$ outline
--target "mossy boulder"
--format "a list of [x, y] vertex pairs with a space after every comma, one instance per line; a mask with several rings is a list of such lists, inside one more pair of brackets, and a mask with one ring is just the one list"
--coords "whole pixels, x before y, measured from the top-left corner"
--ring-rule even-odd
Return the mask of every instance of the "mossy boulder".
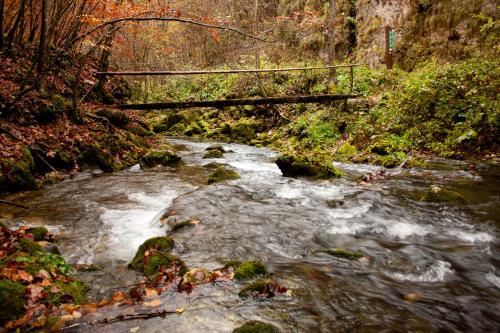
[[267, 275], [268, 273], [266, 266], [262, 262], [258, 261], [248, 261], [239, 265], [236, 269], [234, 275], [234, 279], [242, 281], [249, 280], [257, 277], [261, 277]]
[[47, 228], [43, 227], [35, 227], [26, 230], [26, 234], [30, 234], [33, 235], [33, 239], [36, 241], [40, 241], [44, 240], [48, 232]]
[[206, 153], [203, 157], [203, 159], [218, 158], [223, 158], [223, 152], [219, 150], [210, 150], [206, 152]]
[[335, 257], [351, 260], [357, 260], [365, 256], [363, 253], [355, 251], [351, 251], [341, 248], [333, 248], [335, 249], [320, 250], [316, 252], [320, 253], [324, 253]]
[[307, 176], [324, 179], [328, 178], [341, 177], [341, 172], [332, 165], [319, 159], [312, 158], [305, 156], [301, 156], [281, 155], [276, 161], [276, 163], [285, 177]]
[[235, 171], [227, 169], [222, 166], [219, 166], [213, 173], [209, 175], [208, 182], [209, 185], [229, 180], [239, 179], [240, 177], [239, 176]]
[[0, 159], [0, 192], [15, 192], [27, 190], [31, 190], [36, 188], [36, 183], [34, 175], [35, 164], [33, 158], [29, 149], [26, 148], [22, 150], [22, 156], [18, 161], [13, 158], [5, 159]]
[[102, 171], [109, 173], [118, 170], [118, 167], [112, 155], [106, 150], [101, 148], [101, 146], [97, 144], [92, 144], [83, 147], [81, 155], [82, 163], [83, 164], [91, 165], [95, 165], [99, 167]]
[[167, 269], [173, 267], [174, 265], [180, 268], [179, 271], [179, 275], [183, 275], [187, 272], [187, 268], [184, 262], [177, 257], [169, 253], [161, 252], [157, 252], [148, 257], [145, 261], [144, 265], [144, 269], [143, 271], [145, 276], [150, 277], [155, 275], [162, 269]]
[[247, 118], [241, 118], [235, 125], [231, 126], [231, 135], [235, 140], [243, 142], [249, 142], [257, 137], [257, 133], [259, 132], [262, 127], [261, 123], [251, 119]]
[[280, 331], [274, 326], [273, 325], [258, 321], [250, 321], [252, 322], [248, 322], [232, 331], [234, 332], [232, 333], [280, 333]]
[[[182, 114], [174, 114], [166, 117], [164, 120], [157, 124], [153, 127], [153, 131], [156, 133], [165, 132], [171, 130], [175, 126], [187, 120], [186, 116]], [[181, 133], [184, 129], [180, 131]]]
[[167, 150], [155, 150], [149, 152], [142, 157], [140, 163], [142, 168], [153, 167], [157, 165], [170, 166], [177, 166], [182, 162], [182, 158], [178, 155], [171, 151]]
[[242, 298], [255, 297], [270, 297], [274, 296], [276, 292], [276, 288], [277, 284], [273, 279], [265, 278], [256, 280], [242, 288], [238, 293], [238, 296]]
[[131, 118], [128, 115], [121, 111], [104, 108], [104, 109], [97, 110], [96, 115], [108, 119], [110, 123], [117, 127], [121, 128], [125, 128], [131, 122]]
[[203, 167], [206, 169], [210, 170], [214, 170], [220, 167], [224, 167], [226, 165], [221, 163], [215, 162], [211, 162], [209, 163], [204, 165]]
[[220, 144], [216, 144], [212, 145], [206, 148], [206, 151], [219, 151], [223, 153], [225, 153], [226, 152], [222, 145]]
[[202, 134], [204, 131], [202, 127], [196, 122], [191, 122], [185, 129], [183, 133], [188, 136], [194, 136], [192, 135]]
[[0, 280], [0, 324], [9, 320], [13, 320], [23, 314], [25, 310], [24, 305], [25, 301], [24, 297], [25, 289], [23, 285], [19, 282], [3, 279], [5, 280]]
[[456, 192], [444, 189], [438, 186], [432, 185], [421, 195], [420, 200], [426, 202], [443, 203], [466, 204], [467, 202], [463, 196]]
[[145, 252], [152, 249], [164, 252], [170, 251], [174, 246], [174, 240], [169, 237], [155, 237], [147, 240], [140, 246], [134, 257], [132, 261], [129, 265], [130, 268], [137, 271], [144, 271], [144, 256]]

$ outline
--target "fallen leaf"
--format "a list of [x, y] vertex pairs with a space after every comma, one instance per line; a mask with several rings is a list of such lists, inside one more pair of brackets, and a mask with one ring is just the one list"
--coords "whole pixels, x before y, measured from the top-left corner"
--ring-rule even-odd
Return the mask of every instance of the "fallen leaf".
[[55, 286], [53, 286], [50, 290], [50, 292], [56, 294], [54, 293], [59, 293], [61, 291], [59, 287]]
[[130, 333], [135, 333], [139, 331], [140, 327], [132, 327], [134, 328], [130, 328]]
[[125, 296], [123, 292], [119, 291], [115, 293], [112, 298], [114, 302], [115, 301], [118, 302], [123, 300]]
[[33, 276], [27, 272], [22, 270], [18, 271], [18, 274], [21, 279], [25, 281], [30, 282], [33, 280]]
[[74, 319], [78, 319], [82, 317], [82, 314], [80, 312], [76, 311], [75, 310], [72, 314], [72, 315]]
[[153, 300], [149, 302], [143, 302], [143, 305], [150, 307], [157, 307], [161, 305], [161, 301], [158, 299], [154, 299], [156, 300]]
[[147, 297], [151, 297], [158, 296], [158, 291], [154, 289], [150, 288], [146, 288], [145, 291], [145, 296]]
[[181, 307], [179, 308], [177, 308], [176, 311], [177, 314], [181, 314], [186, 311], [185, 310], [185, 309]]
[[43, 279], [41, 283], [38, 284], [43, 287], [47, 287], [51, 285], [51, 284], [50, 280], [46, 279]]

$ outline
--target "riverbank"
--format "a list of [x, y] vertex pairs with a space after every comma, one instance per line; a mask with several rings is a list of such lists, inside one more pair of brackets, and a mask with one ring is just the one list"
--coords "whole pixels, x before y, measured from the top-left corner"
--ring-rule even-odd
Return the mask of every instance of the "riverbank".
[[[149, 113], [154, 132], [247, 143], [258, 146], [274, 146], [286, 154], [312, 157], [320, 160], [375, 164], [390, 168], [398, 166], [422, 166], [422, 161], [430, 157], [444, 157], [461, 160], [498, 160], [499, 133], [498, 122], [499, 116], [498, 85], [500, 73], [498, 60], [480, 57], [451, 64], [443, 64], [433, 60], [422, 64], [411, 73], [396, 69], [390, 72], [380, 69], [360, 67], [355, 70], [354, 93], [363, 97], [346, 103], [341, 102], [328, 105], [308, 105], [304, 104], [272, 107], [229, 107], [222, 110], [187, 110], [166, 116], [161, 111]], [[326, 93], [326, 77], [324, 73], [310, 72], [293, 76], [286, 74], [274, 74], [259, 81], [246, 76], [229, 75], [222, 79], [177, 79], [159, 87], [158, 98], [206, 99], [237, 98], [241, 95], [261, 96], [263, 91], [272, 94], [298, 93], [303, 94]], [[338, 72], [338, 92], [345, 92], [349, 83], [348, 73]]]

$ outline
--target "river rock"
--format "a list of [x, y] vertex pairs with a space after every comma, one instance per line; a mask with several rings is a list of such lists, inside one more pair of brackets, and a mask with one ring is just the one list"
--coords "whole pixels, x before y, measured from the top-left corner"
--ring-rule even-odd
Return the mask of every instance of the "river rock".
[[444, 203], [465, 204], [467, 203], [463, 196], [456, 192], [444, 189], [436, 185], [432, 185], [421, 195], [420, 200], [425, 202]]
[[129, 265], [129, 269], [130, 268], [137, 271], [144, 271], [145, 267], [144, 266], [144, 259], [145, 252], [152, 249], [160, 251], [164, 251], [166, 252], [171, 250], [174, 246], [174, 242], [172, 238], [168, 237], [155, 237], [147, 240], [140, 246], [134, 257], [132, 261]]
[[174, 166], [179, 165], [182, 161], [181, 157], [171, 151], [167, 150], [155, 150], [149, 152], [141, 158], [140, 164], [142, 168], [153, 167], [157, 165], [170, 166]]
[[334, 248], [332, 249], [320, 250], [316, 252], [319, 253], [323, 253], [336, 257], [351, 260], [357, 260], [364, 257], [365, 256], [363, 253], [355, 251], [351, 251], [341, 248]]
[[46, 241], [39, 241], [37, 242], [44, 251], [48, 253], [60, 255], [61, 254], [56, 244]]
[[212, 151], [214, 150], [219, 151], [223, 153], [225, 153], [226, 152], [222, 145], [220, 144], [216, 144], [212, 145], [206, 148], [206, 151]]
[[236, 270], [234, 274], [234, 279], [242, 281], [252, 279], [256, 277], [268, 275], [268, 272], [266, 267], [262, 262], [254, 260], [256, 261], [248, 261], [241, 264], [237, 267], [235, 267]]
[[227, 169], [222, 166], [219, 166], [213, 173], [209, 175], [208, 182], [209, 185], [229, 180], [239, 179], [240, 177], [239, 176], [235, 171]]
[[341, 172], [335, 168], [332, 164], [322, 160], [305, 156], [281, 155], [276, 161], [276, 163], [285, 177], [307, 176], [319, 178], [329, 178], [340, 177]]
[[217, 150], [210, 150], [206, 152], [206, 153], [203, 157], [203, 159], [218, 158], [222, 158], [223, 156], [223, 151]]

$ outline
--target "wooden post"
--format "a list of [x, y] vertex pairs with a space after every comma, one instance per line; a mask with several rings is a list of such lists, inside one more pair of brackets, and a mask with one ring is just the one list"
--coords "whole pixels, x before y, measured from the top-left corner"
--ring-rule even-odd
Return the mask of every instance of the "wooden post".
[[350, 67], [350, 88], [349, 93], [351, 96], [353, 92], [354, 78], [354, 67], [352, 64]]
[[385, 56], [386, 68], [389, 70], [393, 69], [393, 32], [391, 27], [390, 26], [386, 26], [385, 30], [386, 40], [386, 52]]
[[[332, 66], [335, 58], [334, 39], [334, 23], [336, 12], [336, 0], [329, 0], [328, 19], [328, 28], [327, 35], [328, 39], [327, 43], [328, 51], [327, 53], [328, 57], [328, 66]], [[336, 73], [335, 68], [330, 68], [329, 75], [327, 83], [327, 91], [330, 92], [331, 88], [336, 88]]]

